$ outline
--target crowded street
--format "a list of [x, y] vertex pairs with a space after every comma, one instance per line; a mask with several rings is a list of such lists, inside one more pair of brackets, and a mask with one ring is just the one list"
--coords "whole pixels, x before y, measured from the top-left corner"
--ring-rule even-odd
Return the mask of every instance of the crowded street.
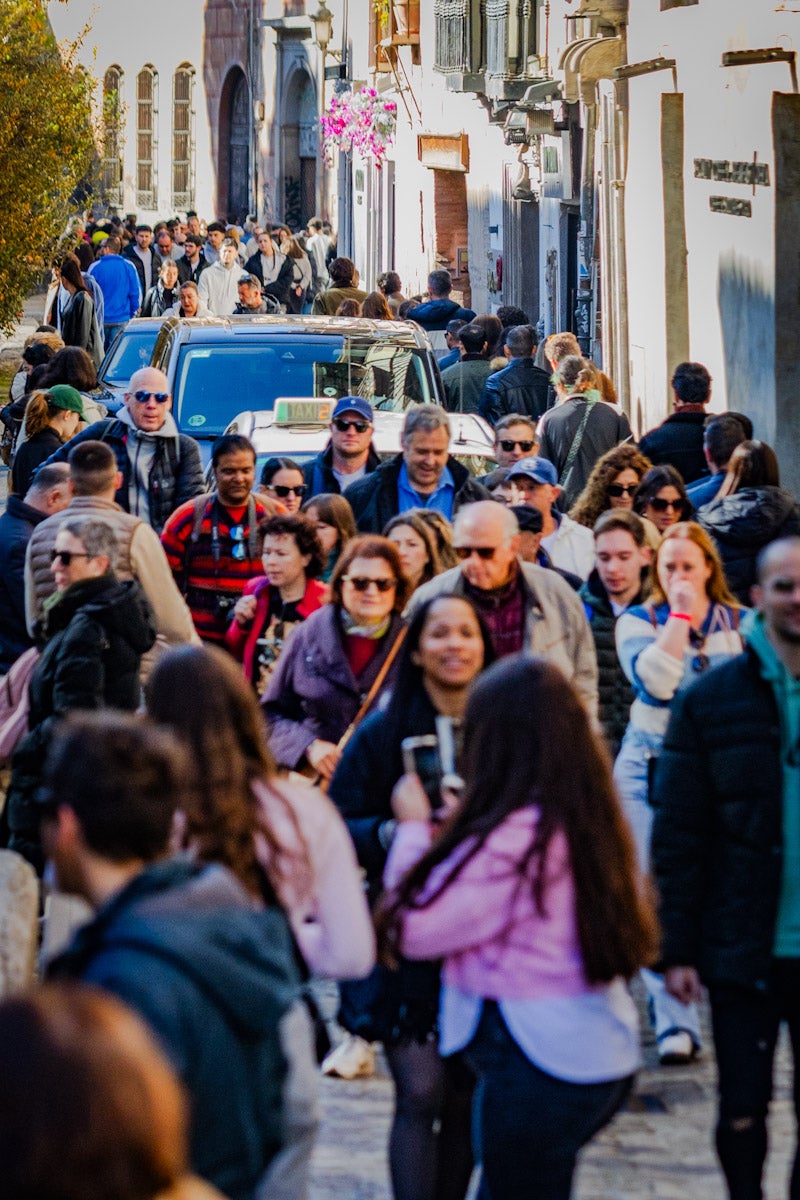
[[696, 0], [252, 0], [174, 0], [178, 36], [154, 38], [155, 0], [123, 37], [110, 0], [10, 0], [0, 14], [0, 143], [4, 140], [0, 272], [0, 1200], [800, 1200], [800, 417], [797, 369], [800, 125], [793, 7]]

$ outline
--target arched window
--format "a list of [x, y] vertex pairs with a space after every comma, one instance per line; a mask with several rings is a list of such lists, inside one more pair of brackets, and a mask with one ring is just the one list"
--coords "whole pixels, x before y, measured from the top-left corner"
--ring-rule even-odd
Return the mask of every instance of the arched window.
[[194, 207], [195, 171], [195, 132], [194, 90], [195, 70], [190, 64], [184, 63], [176, 70], [173, 81], [173, 136], [172, 159], [172, 205], [174, 209], [190, 209]]
[[142, 68], [137, 77], [137, 178], [136, 203], [139, 208], [152, 209], [157, 208], [157, 129], [158, 107], [158, 76], [153, 66], [148, 64]]
[[123, 162], [123, 103], [122, 99], [123, 73], [119, 66], [114, 65], [108, 68], [103, 78], [103, 143], [102, 184], [103, 190], [110, 204], [120, 207], [124, 205], [123, 186], [124, 167]]

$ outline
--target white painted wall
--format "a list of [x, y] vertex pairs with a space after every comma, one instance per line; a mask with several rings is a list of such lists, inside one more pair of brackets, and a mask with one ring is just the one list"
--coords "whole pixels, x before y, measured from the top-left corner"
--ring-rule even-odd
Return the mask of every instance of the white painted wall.
[[[96, 80], [95, 100], [99, 114], [102, 103], [102, 80], [107, 68], [116, 64], [124, 70], [123, 102], [126, 107], [124, 161], [125, 199], [122, 212], [134, 211], [144, 223], [175, 215], [172, 199], [172, 112], [174, 71], [184, 63], [190, 63], [196, 70], [194, 94], [195, 124], [195, 209], [208, 220], [212, 217], [213, 174], [210, 144], [210, 134], [203, 82], [203, 0], [170, 0], [168, 7], [158, 0], [138, 0], [134, 9], [128, 9], [118, 0], [71, 0], [68, 5], [52, 0], [48, 12], [58, 40], [73, 40], [88, 26], [78, 57]], [[153, 65], [159, 75], [158, 148], [158, 180], [157, 207], [145, 210], [136, 205], [136, 75], [147, 62]]]
[[[660, 13], [658, 0], [633, 0], [629, 28], [629, 62], [639, 62], [659, 55], [677, 59], [678, 89], [685, 94], [685, 145], [684, 182], [688, 260], [691, 358], [706, 363], [714, 379], [711, 409], [744, 408], [756, 421], [758, 435], [775, 442], [772, 354], [772, 301], [776, 264], [773, 245], [774, 183], [770, 109], [772, 91], [791, 91], [786, 63], [723, 69], [720, 56], [727, 50], [796, 45], [798, 16], [773, 4], [732, 5], [729, 0], [704, 0], [698, 5]], [[630, 80], [630, 148], [627, 184], [628, 297], [632, 364], [635, 382], [642, 387], [647, 427], [666, 416], [667, 372], [664, 324], [663, 243], [659, 117], [660, 92], [673, 88], [669, 71]], [[755, 154], [770, 166], [770, 188], [694, 178], [694, 158], [750, 162]], [[708, 201], [712, 194], [750, 201], [751, 219], [712, 212]], [[790, 3], [784, 7], [800, 11], [800, 4]]]

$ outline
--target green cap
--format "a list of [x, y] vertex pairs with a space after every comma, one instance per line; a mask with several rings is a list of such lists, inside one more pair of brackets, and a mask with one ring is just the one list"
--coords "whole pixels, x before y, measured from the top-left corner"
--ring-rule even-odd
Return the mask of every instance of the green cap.
[[64, 384], [59, 384], [47, 389], [48, 402], [54, 407], [77, 413], [83, 418], [84, 414], [82, 396], [74, 387]]

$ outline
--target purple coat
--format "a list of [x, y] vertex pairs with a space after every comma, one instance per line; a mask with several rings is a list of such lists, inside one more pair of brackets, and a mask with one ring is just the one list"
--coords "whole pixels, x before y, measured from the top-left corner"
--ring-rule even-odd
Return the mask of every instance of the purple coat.
[[[293, 770], [298, 767], [311, 743], [316, 739], [337, 743], [357, 714], [403, 624], [402, 618], [395, 614], [378, 652], [357, 681], [346, 657], [339, 605], [329, 604], [313, 613], [290, 633], [261, 701], [270, 727], [270, 746], [278, 763]], [[388, 674], [384, 687], [391, 687], [397, 664], [396, 659]]]

